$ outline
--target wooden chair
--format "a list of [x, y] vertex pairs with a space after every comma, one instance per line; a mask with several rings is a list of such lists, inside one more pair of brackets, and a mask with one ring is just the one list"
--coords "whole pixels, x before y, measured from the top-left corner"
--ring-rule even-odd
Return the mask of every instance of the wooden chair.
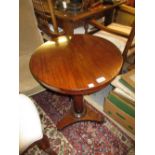
[[38, 23], [38, 26], [41, 31], [44, 37], [44, 34], [49, 36], [53, 38], [54, 37], [58, 37], [56, 36], [63, 35], [64, 33], [64, 31], [59, 27], [58, 26], [54, 12], [54, 1], [52, 0], [32, 0], [35, 13]]
[[135, 28], [135, 24], [134, 20], [135, 16], [135, 9], [126, 5], [122, 5], [119, 7], [115, 9], [117, 10], [114, 10], [113, 21], [108, 25], [103, 24], [105, 23], [100, 23], [97, 19], [93, 19], [88, 23], [99, 29], [99, 31], [93, 35], [104, 38], [110, 41], [116, 45], [120, 50], [124, 59], [124, 63], [127, 62], [128, 62], [128, 58], [135, 53], [135, 47], [134, 49], [135, 43], [134, 44]]

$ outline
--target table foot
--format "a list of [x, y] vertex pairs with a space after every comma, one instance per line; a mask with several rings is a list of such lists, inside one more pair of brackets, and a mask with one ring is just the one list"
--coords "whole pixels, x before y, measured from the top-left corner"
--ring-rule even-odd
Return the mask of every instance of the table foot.
[[92, 107], [91, 107], [86, 104], [85, 105], [85, 112], [84, 110], [83, 114], [79, 114], [79, 115], [72, 110], [64, 116], [64, 118], [58, 122], [56, 126], [58, 127], [56, 128], [60, 130], [63, 129], [64, 127], [68, 127], [67, 126], [80, 121], [90, 121], [103, 122], [104, 118], [104, 116], [98, 112]]

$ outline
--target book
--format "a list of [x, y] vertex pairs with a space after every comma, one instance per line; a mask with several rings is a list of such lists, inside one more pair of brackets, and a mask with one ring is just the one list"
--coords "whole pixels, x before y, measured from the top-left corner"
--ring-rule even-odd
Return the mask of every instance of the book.
[[133, 117], [129, 115], [125, 112], [123, 111], [114, 104], [107, 98], [106, 98], [104, 106], [104, 112], [105, 112], [112, 118], [121, 125], [133, 134], [135, 133], [135, 121], [134, 117]]
[[125, 74], [122, 74], [121, 79], [123, 83], [124, 81], [124, 84], [128, 86], [130, 88], [134, 90], [135, 88], [135, 70], [134, 69], [130, 71]]
[[126, 81], [121, 77], [119, 80], [121, 83], [133, 92], [135, 92], [135, 88], [133, 87]]
[[122, 90], [119, 88], [114, 88], [113, 91], [120, 96], [121, 96], [127, 99], [128, 100], [129, 100], [134, 103], [135, 103], [135, 100], [127, 94]]
[[122, 75], [118, 75], [111, 83], [111, 85], [115, 87], [120, 89], [126, 93], [127, 96], [128, 94], [129, 98], [133, 98], [131, 99], [135, 101], [135, 93], [132, 91], [130, 89], [120, 82], [121, 76]]
[[125, 104], [128, 104], [134, 107], [135, 107], [135, 102], [122, 95], [119, 94], [113, 90], [111, 93], [118, 98], [123, 101], [127, 103]]
[[129, 115], [130, 116], [134, 118], [135, 118], [135, 109], [133, 105], [132, 107], [129, 103], [122, 99], [112, 92], [110, 92], [107, 98], [109, 101], [122, 111]]

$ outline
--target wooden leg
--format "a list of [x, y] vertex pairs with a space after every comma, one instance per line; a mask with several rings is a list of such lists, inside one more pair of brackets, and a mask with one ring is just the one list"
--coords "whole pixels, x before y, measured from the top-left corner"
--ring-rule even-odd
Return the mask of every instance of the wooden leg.
[[73, 35], [74, 33], [74, 24], [73, 23], [68, 21], [69, 22], [66, 21], [64, 22], [63, 23], [63, 29], [66, 35]]
[[105, 23], [104, 21], [105, 26], [109, 25], [112, 21], [113, 11], [114, 10], [109, 10], [105, 12]]
[[75, 96], [73, 96], [73, 100], [74, 102], [73, 106], [74, 110], [75, 113], [79, 113], [79, 114], [83, 112], [84, 110], [83, 96], [79, 95]]
[[45, 150], [49, 148], [50, 148], [50, 144], [47, 136], [45, 135], [42, 136], [44, 137], [40, 140], [34, 143], [40, 148], [40, 149]]
[[36, 145], [42, 150], [46, 152], [50, 155], [57, 155], [57, 153], [53, 151], [50, 147], [50, 145], [48, 137], [45, 135], [43, 135], [43, 138], [37, 141], [32, 144], [21, 154], [19, 155], [23, 155], [31, 148], [35, 146], [33, 145]]
[[48, 153], [50, 155], [57, 155], [54, 151], [50, 149], [50, 145], [48, 137], [45, 135], [42, 136], [44, 137], [40, 140], [36, 142], [36, 145], [41, 149]]
[[64, 118], [57, 123], [57, 128], [60, 130], [67, 126], [80, 121], [93, 121], [102, 122], [103, 120], [103, 116], [99, 113], [93, 108], [89, 106], [86, 104], [84, 104], [83, 100], [83, 96], [81, 95], [76, 95], [78, 96], [74, 96], [73, 99], [74, 100], [72, 109], [69, 112], [69, 113], [64, 116]]
[[85, 34], [89, 33], [88, 32], [89, 25], [87, 21], [86, 20], [84, 24]]

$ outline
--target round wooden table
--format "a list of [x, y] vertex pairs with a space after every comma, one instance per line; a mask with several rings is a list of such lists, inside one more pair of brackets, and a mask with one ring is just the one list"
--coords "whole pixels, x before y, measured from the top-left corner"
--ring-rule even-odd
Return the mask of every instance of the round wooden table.
[[121, 54], [118, 48], [114, 45], [108, 41], [104, 39], [90, 35], [74, 35], [72, 36], [61, 36], [45, 43], [40, 46], [32, 56], [30, 60], [30, 70], [33, 75], [41, 84], [50, 89], [57, 92], [65, 94], [72, 95], [74, 101], [72, 110], [61, 120], [57, 124], [57, 128], [60, 129], [64, 128], [66, 126], [81, 120], [86, 120], [103, 121], [103, 116], [102, 116], [92, 108], [83, 103], [83, 95], [92, 93], [103, 88], [110, 83], [113, 78], [118, 74], [121, 68], [123, 61]]

